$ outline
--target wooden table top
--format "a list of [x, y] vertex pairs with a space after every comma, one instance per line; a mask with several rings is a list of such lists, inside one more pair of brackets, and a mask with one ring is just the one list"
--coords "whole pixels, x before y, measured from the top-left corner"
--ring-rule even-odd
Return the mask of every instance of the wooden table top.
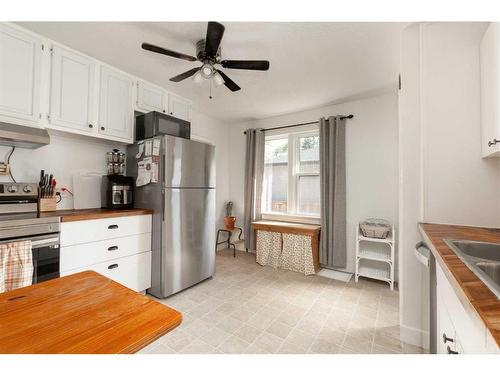
[[447, 238], [500, 243], [500, 229], [472, 227], [439, 224], [421, 223], [420, 225], [421, 231], [426, 241], [449, 281], [455, 290], [466, 310], [476, 315], [482, 320], [496, 342], [500, 347], [500, 301], [489, 289], [460, 259], [446, 244], [443, 239]]
[[110, 209], [94, 208], [92, 209], [71, 209], [59, 210], [51, 212], [46, 212], [40, 213], [40, 217], [51, 217], [58, 216], [61, 218], [61, 222], [66, 222], [97, 219], [118, 217], [153, 214], [153, 210], [140, 208], [120, 209]]
[[319, 233], [321, 228], [320, 225], [297, 223], [276, 221], [264, 220], [256, 221], [251, 223], [254, 230], [274, 231], [298, 234], [313, 235]]
[[134, 353], [181, 324], [182, 318], [181, 313], [149, 298], [133, 291], [93, 271], [87, 271], [0, 294], [0, 354], [15, 353], [35, 354], [40, 353], [61, 354], [65, 353], [82, 354], [97, 354]]

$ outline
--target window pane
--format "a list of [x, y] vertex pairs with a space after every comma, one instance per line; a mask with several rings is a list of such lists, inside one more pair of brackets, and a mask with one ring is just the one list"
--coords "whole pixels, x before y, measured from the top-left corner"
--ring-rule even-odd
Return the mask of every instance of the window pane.
[[319, 175], [306, 175], [304, 176], [299, 176], [298, 185], [298, 209], [300, 214], [316, 215], [320, 215], [320, 179]]
[[319, 138], [318, 134], [313, 136], [304, 136], [299, 139], [299, 172], [304, 173], [319, 173]]
[[270, 212], [287, 213], [288, 208], [287, 204], [288, 184], [288, 138], [281, 138], [279, 139], [266, 139], [265, 146], [265, 158], [263, 184], [262, 209], [265, 212]]

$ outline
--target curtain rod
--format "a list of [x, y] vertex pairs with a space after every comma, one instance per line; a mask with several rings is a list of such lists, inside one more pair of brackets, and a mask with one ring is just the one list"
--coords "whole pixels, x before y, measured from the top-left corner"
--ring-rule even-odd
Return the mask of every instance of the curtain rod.
[[[281, 126], [277, 127], [269, 128], [262, 129], [263, 132], [268, 131], [280, 129], [288, 128], [292, 127], [309, 125], [318, 123], [320, 121], [314, 121], [312, 122], [301, 123], [290, 125]], [[351, 114], [346, 116], [341, 116], [340, 119], [350, 119], [354, 117], [355, 116]], [[246, 131], [244, 131], [244, 134], [246, 134]]]

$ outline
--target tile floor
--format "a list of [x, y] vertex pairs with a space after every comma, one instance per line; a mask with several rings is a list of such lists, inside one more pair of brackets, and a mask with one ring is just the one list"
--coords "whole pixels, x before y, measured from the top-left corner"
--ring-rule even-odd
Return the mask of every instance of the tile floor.
[[278, 270], [256, 264], [254, 255], [240, 252], [233, 259], [231, 250], [218, 251], [215, 277], [167, 299], [160, 301], [184, 313], [183, 323], [176, 329], [143, 349], [138, 353], [157, 354], [180, 353], [202, 354], [285, 353], [319, 353], [323, 354], [340, 353], [422, 353], [421, 348], [404, 344], [399, 341], [399, 303], [398, 292], [392, 292], [385, 283], [362, 280], [357, 284], [353, 281], [346, 283], [317, 276], [306, 276], [293, 272]]

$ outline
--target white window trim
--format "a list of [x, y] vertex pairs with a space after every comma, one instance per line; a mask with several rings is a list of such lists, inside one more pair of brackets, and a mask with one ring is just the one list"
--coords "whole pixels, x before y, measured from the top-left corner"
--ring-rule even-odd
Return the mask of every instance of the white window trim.
[[288, 165], [293, 167], [288, 167], [288, 188], [287, 195], [288, 211], [295, 214], [288, 213], [286, 214], [276, 212], [262, 211], [262, 215], [263, 219], [270, 220], [286, 221], [302, 223], [320, 224], [320, 215], [308, 215], [303, 213], [297, 212], [297, 200], [299, 176], [319, 176], [319, 173], [299, 172], [299, 159], [297, 153], [299, 148], [298, 142], [301, 137], [311, 135], [318, 135], [320, 130], [316, 127], [313, 128], [309, 127], [307, 129], [303, 129], [296, 131], [285, 131], [275, 132], [271, 135], [266, 136], [266, 139], [282, 139], [286, 135], [288, 139]]

